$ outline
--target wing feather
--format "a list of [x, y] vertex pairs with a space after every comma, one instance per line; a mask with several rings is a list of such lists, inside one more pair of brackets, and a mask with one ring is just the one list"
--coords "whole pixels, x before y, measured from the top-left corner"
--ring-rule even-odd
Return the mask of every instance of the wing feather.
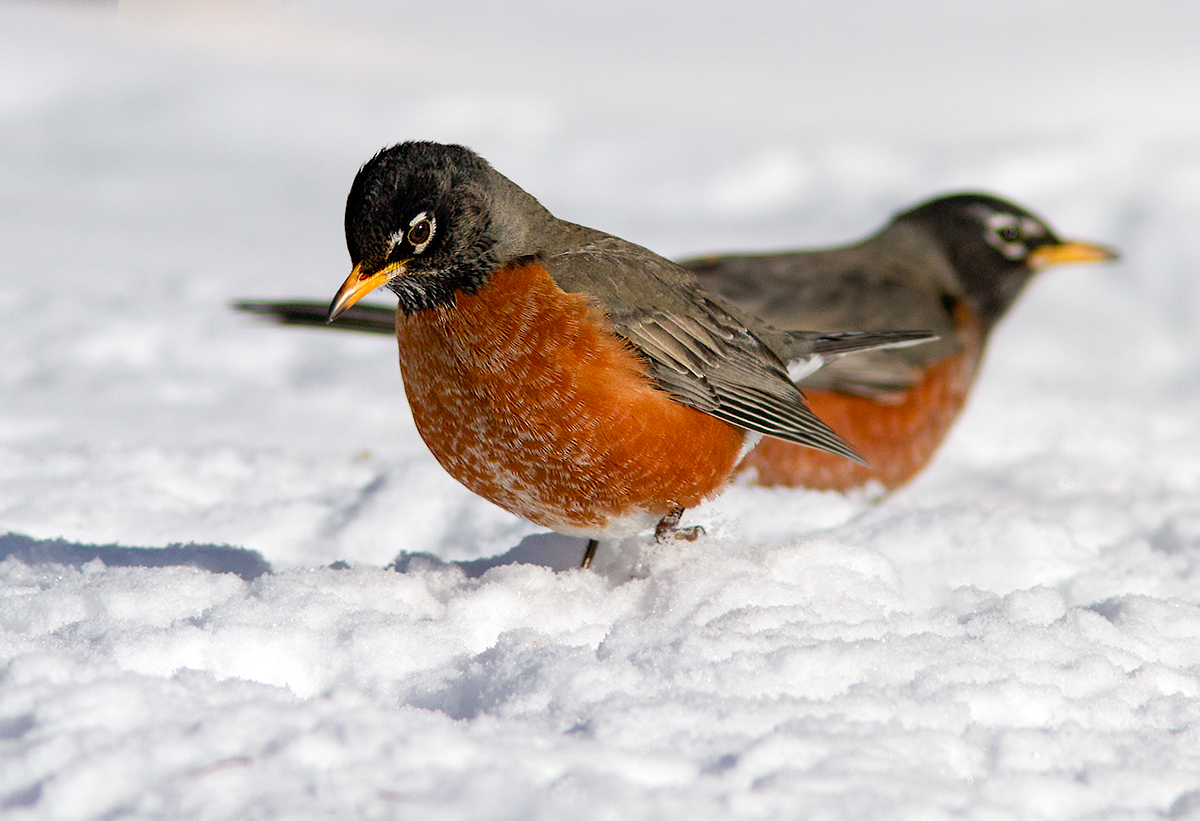
[[[687, 272], [646, 250], [594, 231], [588, 240], [549, 256], [544, 262], [557, 283], [567, 291], [589, 294], [606, 314], [614, 333], [624, 339], [647, 364], [651, 378], [677, 401], [739, 427], [862, 461], [855, 450], [809, 410], [800, 391], [788, 379], [786, 366], [775, 348], [787, 348], [786, 335], [731, 308], [702, 291]], [[758, 332], [779, 337], [773, 347], [760, 338]]]

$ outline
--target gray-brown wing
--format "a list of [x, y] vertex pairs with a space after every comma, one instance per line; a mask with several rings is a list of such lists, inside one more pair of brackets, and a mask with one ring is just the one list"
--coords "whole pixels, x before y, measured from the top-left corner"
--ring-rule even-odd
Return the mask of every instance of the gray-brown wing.
[[680, 263], [695, 274], [702, 286], [742, 309], [784, 330], [813, 329], [840, 331], [909, 328], [926, 329], [938, 335], [940, 340], [919, 346], [873, 351], [839, 359], [801, 382], [802, 386], [869, 395], [892, 393], [910, 388], [924, 368], [961, 350], [950, 310], [961, 288], [939, 249], [893, 228], [863, 244], [825, 251], [704, 257]]
[[689, 274], [668, 261], [640, 247], [597, 233], [586, 241], [543, 260], [557, 283], [566, 291], [589, 294], [605, 312], [616, 334], [625, 339], [648, 364], [652, 378], [677, 401], [739, 427], [861, 461], [854, 449], [813, 414], [787, 376], [786, 367], [777, 354], [747, 328], [747, 322], [733, 316], [719, 301], [703, 293]]

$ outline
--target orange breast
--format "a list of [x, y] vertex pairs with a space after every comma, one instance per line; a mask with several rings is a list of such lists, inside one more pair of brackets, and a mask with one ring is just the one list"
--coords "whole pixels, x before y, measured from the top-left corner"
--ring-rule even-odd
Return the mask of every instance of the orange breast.
[[741, 430], [675, 402], [651, 382], [641, 361], [609, 330], [606, 318], [582, 295], [564, 293], [540, 265], [530, 264], [503, 268], [477, 294], [458, 294], [456, 305], [396, 317], [401, 371], [418, 431], [441, 465], [468, 488], [514, 513], [562, 533], [601, 536], [631, 516], [652, 522], [678, 506], [691, 507], [721, 488], [736, 463], [745, 435]]
[[760, 485], [847, 491], [875, 480], [890, 490], [905, 484], [929, 462], [964, 405], [980, 361], [983, 343], [981, 326], [970, 310], [960, 306], [955, 315], [962, 351], [929, 367], [924, 377], [897, 401], [883, 402], [854, 395], [818, 390], [804, 390], [811, 409], [862, 454], [870, 465], [863, 466], [829, 454], [767, 437], [739, 464], [739, 471], [754, 469]]

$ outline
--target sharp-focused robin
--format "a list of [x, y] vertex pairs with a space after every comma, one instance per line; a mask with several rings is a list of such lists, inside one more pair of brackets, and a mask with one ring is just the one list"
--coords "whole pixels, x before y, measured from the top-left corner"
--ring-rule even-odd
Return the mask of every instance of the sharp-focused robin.
[[383, 150], [361, 168], [348, 196], [344, 226], [353, 269], [327, 312], [330, 321], [347, 314], [358, 299], [384, 284], [399, 298], [394, 324], [404, 385], [418, 431], [440, 464], [467, 488], [514, 513], [559, 532], [591, 538], [585, 567], [598, 541], [654, 528], [657, 535], [673, 529], [682, 511], [717, 493], [743, 456], [762, 434], [857, 461], [858, 454], [811, 412], [788, 375], [788, 366], [810, 369], [846, 352], [931, 339], [927, 332], [825, 333], [780, 331], [703, 291], [689, 272], [644, 248], [601, 232], [560, 220], [474, 153], [460, 146], [409, 141]]
[[758, 483], [845, 491], [875, 480], [889, 490], [904, 484], [927, 464], [963, 406], [980, 365], [988, 335], [1037, 271], [1056, 264], [1113, 260], [1116, 252], [1095, 244], [1062, 240], [1044, 221], [1022, 207], [993, 196], [970, 193], [937, 198], [899, 214], [878, 233], [857, 244], [825, 250], [706, 257], [682, 262], [707, 289], [779, 328], [878, 329], [896, 327], [928, 328], [939, 335], [939, 341], [916, 347], [874, 351], [834, 362], [801, 382], [811, 408], [861, 452], [868, 464], [853, 463], [776, 439], [764, 440], [743, 462], [740, 469], [756, 471]]

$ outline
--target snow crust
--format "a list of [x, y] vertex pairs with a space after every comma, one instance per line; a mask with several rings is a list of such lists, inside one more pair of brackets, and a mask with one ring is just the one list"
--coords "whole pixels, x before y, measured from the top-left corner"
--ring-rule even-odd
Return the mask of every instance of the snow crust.
[[[1200, 118], [1195, 4], [1014, 3], [1005, 8], [934, 1], [781, 6], [762, 2], [689, 10], [670, 4], [387, 4], [363, 1], [345, 5], [248, 3], [243, 7], [8, 3], [0, 7], [0, 528], [0, 694], [0, 812], [7, 818], [488, 818], [1136, 819], [1200, 817]], [[575, 571], [583, 542], [543, 533], [463, 491], [434, 464], [410, 422], [391, 340], [271, 328], [227, 309], [235, 298], [330, 297], [347, 272], [340, 213], [355, 169], [379, 147], [409, 137], [465, 142], [561, 215], [672, 254], [849, 242], [921, 198], [960, 188], [993, 190], [1042, 212], [1063, 235], [1112, 243], [1125, 254], [1116, 266], [1058, 269], [1038, 279], [997, 333], [970, 405], [934, 463], [914, 484], [883, 500], [738, 485], [684, 520], [707, 528], [696, 543], [605, 545], [594, 572]]]

